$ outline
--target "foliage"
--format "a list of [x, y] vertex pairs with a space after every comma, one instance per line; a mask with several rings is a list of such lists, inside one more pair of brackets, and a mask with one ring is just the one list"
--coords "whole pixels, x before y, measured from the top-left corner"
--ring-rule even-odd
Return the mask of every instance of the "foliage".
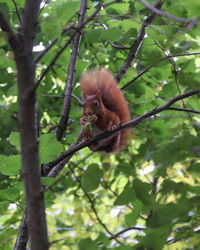
[[[194, 113], [166, 110], [135, 126], [128, 145], [119, 153], [109, 156], [103, 153], [91, 153], [87, 147], [76, 153], [60, 174], [57, 181], [44, 177], [43, 184], [50, 185], [45, 194], [49, 239], [52, 244], [50, 249], [114, 249], [118, 250], [141, 249], [198, 249], [200, 242], [198, 235], [200, 223], [200, 150], [199, 146], [200, 136], [200, 115]], [[182, 93], [199, 87], [199, 54], [191, 55], [190, 53], [199, 52], [199, 21], [192, 29], [184, 23], [179, 23], [157, 15], [152, 24], [147, 27], [144, 40], [134, 61], [119, 84], [121, 88], [148, 67], [148, 71], [123, 90], [125, 96], [130, 108], [132, 118], [139, 116], [145, 112], [163, 104], [171, 98]], [[0, 121], [0, 215], [0, 249], [13, 249], [25, 207], [24, 190], [20, 169], [20, 155], [17, 100], [16, 69], [14, 58], [5, 33], [0, 30]], [[101, 9], [95, 17], [84, 27], [77, 64], [73, 92], [76, 96], [81, 97], [79, 82], [82, 72], [100, 66], [106, 67], [116, 75], [125, 60], [146, 16], [151, 12], [137, 1], [124, 0]], [[68, 46], [44, 78], [37, 90], [40, 155], [41, 163], [49, 163], [74, 142], [80, 130], [79, 119], [81, 115], [81, 108], [74, 98], [71, 105], [69, 125], [62, 141], [56, 142], [55, 130], [60, 117], [67, 70], [70, 61], [71, 47]], [[72, 29], [62, 35], [62, 30], [70, 24], [77, 21], [80, 6], [78, 1], [56, 0], [46, 4], [40, 15], [35, 46], [35, 59], [40, 53], [40, 49], [47, 46], [56, 36], [57, 42], [37, 63], [37, 75], [38, 79], [58, 52], [70, 38], [74, 30]], [[166, 0], [162, 9], [167, 12], [179, 17], [191, 19], [199, 15], [200, 2], [193, 0]], [[20, 24], [13, 1], [1, 0], [0, 8], [16, 32]], [[200, 110], [199, 96], [195, 95], [176, 103], [173, 107]], [[93, 1], [88, 1], [87, 18], [96, 11], [99, 3], [107, 3], [107, 1]], [[18, 0], [17, 4], [20, 16], [22, 14], [24, 1]], [[180, 55], [169, 58], [165, 55]], [[122, 50], [121, 46], [128, 47]], [[154, 4], [155, 0], [148, 3]]]

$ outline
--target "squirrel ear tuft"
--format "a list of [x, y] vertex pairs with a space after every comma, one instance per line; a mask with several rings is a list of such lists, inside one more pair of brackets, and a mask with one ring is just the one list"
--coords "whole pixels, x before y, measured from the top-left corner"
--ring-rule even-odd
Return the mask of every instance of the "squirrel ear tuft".
[[97, 92], [97, 96], [100, 100], [102, 98], [102, 94], [99, 89]]

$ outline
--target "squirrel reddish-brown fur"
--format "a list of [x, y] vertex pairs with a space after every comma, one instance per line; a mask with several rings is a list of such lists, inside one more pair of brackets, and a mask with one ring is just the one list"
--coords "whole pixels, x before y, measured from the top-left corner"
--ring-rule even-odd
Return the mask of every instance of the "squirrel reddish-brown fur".
[[[82, 112], [83, 117], [80, 119], [80, 123], [83, 128], [82, 137], [83, 142], [99, 134], [113, 129], [120, 124], [126, 122], [130, 121], [130, 115], [127, 103], [126, 102], [121, 91], [118, 87], [116, 82], [112, 74], [107, 69], [101, 68], [96, 70], [89, 72], [83, 74], [81, 79], [80, 84], [83, 94], [84, 100], [84, 104]], [[121, 147], [125, 145], [129, 136], [130, 129], [126, 129], [110, 137], [102, 140], [88, 147], [93, 151], [104, 151], [108, 153], [112, 153], [120, 150]], [[84, 127], [89, 120], [91, 125], [90, 129], [84, 129]]]

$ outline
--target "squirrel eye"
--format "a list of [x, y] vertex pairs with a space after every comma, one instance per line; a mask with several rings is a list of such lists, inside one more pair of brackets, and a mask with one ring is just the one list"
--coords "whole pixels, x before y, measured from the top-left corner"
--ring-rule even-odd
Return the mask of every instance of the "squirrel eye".
[[99, 103], [98, 102], [98, 101], [94, 101], [94, 104], [97, 108]]

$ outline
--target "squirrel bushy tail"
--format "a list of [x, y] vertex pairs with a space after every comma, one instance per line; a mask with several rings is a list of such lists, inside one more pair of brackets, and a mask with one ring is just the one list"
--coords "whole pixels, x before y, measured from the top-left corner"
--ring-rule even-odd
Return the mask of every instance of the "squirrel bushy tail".
[[[112, 74], [112, 73], [107, 70], [103, 68], [101, 68], [96, 70], [85, 73], [82, 76], [80, 83], [83, 94], [88, 95], [86, 96], [95, 95], [100, 91], [100, 92], [102, 96], [102, 100], [104, 105], [109, 111], [113, 112], [118, 115], [120, 119], [120, 123], [124, 123], [130, 121], [130, 115], [127, 103]], [[125, 145], [129, 136], [130, 130], [131, 129], [126, 129], [121, 132], [120, 144], [120, 148]]]

